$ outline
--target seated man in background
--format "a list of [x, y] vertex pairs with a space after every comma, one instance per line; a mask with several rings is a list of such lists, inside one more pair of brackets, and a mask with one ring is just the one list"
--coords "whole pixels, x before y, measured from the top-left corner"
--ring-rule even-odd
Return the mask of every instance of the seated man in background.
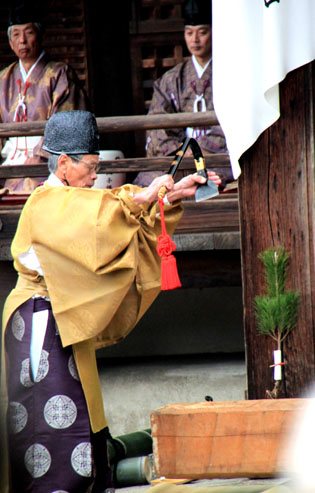
[[[207, 0], [186, 0], [184, 7], [185, 41], [191, 56], [188, 60], [181, 63], [169, 70], [159, 79], [154, 83], [152, 100], [148, 114], [161, 114], [208, 111], [213, 110], [212, 89], [211, 26], [212, 21], [211, 2]], [[221, 127], [218, 125], [207, 128], [188, 128], [156, 129], [147, 131], [146, 146], [146, 153], [148, 157], [155, 156], [172, 155], [186, 136], [196, 139], [204, 154], [211, 153], [223, 153], [227, 152], [226, 142]], [[160, 173], [140, 172], [133, 183], [145, 186]], [[185, 156], [192, 155], [189, 148]]]
[[[29, 2], [10, 9], [8, 32], [9, 43], [18, 60], [7, 67], [0, 72], [0, 121], [4, 123], [12, 122], [48, 120], [52, 114], [60, 111], [80, 109], [84, 110], [89, 108], [87, 97], [74, 71], [65, 63], [52, 61], [42, 48], [43, 27], [39, 17], [38, 10]], [[42, 160], [40, 154], [42, 139], [39, 135], [29, 137], [14, 137], [7, 140], [1, 152], [2, 164], [8, 165], [27, 164], [39, 164]], [[17, 178], [15, 179], [8, 179], [1, 185], [12, 191], [31, 191], [44, 179], [40, 178]]]

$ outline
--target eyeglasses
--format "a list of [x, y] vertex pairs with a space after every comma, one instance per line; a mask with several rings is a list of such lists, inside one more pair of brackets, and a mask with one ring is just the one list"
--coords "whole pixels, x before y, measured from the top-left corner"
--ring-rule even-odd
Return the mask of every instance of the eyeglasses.
[[99, 163], [98, 162], [90, 163], [87, 162], [82, 159], [76, 158], [72, 156], [71, 155], [71, 159], [79, 163], [81, 162], [89, 169], [91, 173], [93, 172], [97, 173], [100, 169], [101, 167]]

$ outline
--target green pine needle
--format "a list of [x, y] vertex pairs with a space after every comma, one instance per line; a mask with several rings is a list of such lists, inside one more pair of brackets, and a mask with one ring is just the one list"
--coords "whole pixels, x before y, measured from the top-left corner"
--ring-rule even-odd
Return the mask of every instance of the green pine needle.
[[300, 296], [299, 292], [285, 291], [285, 285], [288, 267], [289, 254], [286, 254], [282, 246], [277, 248], [270, 248], [261, 253], [259, 257], [264, 264], [265, 268], [266, 294], [261, 296], [256, 296], [254, 300], [254, 305], [258, 332], [264, 335], [268, 335], [278, 341], [278, 346], [293, 329], [296, 324], [300, 302]]
[[265, 278], [267, 286], [267, 294], [272, 297], [274, 296], [276, 297], [284, 292], [287, 273], [288, 266], [289, 254], [286, 254], [283, 247], [273, 247], [268, 249], [263, 252], [258, 256], [263, 263], [265, 267]]

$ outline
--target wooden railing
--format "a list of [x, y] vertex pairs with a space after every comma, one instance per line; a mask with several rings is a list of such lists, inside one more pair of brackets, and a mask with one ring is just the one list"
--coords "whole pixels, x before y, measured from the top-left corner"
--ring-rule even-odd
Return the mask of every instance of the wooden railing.
[[[238, 193], [223, 194], [211, 200], [197, 203], [192, 200], [185, 200], [184, 205], [184, 215], [176, 231], [177, 235], [200, 233], [234, 233], [239, 231], [238, 203]], [[97, 124], [100, 133], [107, 133], [150, 129], [155, 128], [168, 128], [192, 126], [208, 126], [218, 124], [214, 111], [204, 113], [185, 113], [170, 115], [146, 115], [119, 117], [97, 118]], [[110, 161], [100, 161], [101, 167], [99, 173], [133, 173], [141, 171], [160, 171], [167, 172], [172, 161], [172, 157], [158, 157], [154, 158], [129, 158]], [[7, 196], [0, 197], [0, 243], [11, 241], [14, 234], [25, 197], [19, 195], [11, 194]], [[0, 124], [0, 137], [43, 135], [46, 121], [30, 122]], [[47, 177], [49, 172], [46, 164], [34, 165], [0, 166], [0, 179], [23, 177]], [[229, 155], [225, 154], [213, 154], [205, 156], [207, 168], [216, 171], [230, 167]], [[180, 166], [180, 171], [191, 172], [195, 170], [194, 158], [184, 157]]]
[[[159, 128], [184, 128], [188, 126], [197, 127], [201, 126], [205, 127], [219, 124], [214, 111], [207, 111], [209, 112], [168, 114], [122, 116], [116, 117], [96, 118], [99, 133], [111, 133], [129, 131], [145, 130]], [[35, 121], [33, 122], [24, 122], [0, 123], [0, 137], [43, 135], [47, 121]]]

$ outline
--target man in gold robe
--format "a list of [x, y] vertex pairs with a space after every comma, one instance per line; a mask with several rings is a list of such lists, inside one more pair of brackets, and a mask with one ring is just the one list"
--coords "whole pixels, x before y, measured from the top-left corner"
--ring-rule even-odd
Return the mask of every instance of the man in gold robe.
[[[51, 174], [46, 182], [32, 193], [22, 212], [12, 247], [12, 254], [18, 275], [17, 285], [7, 298], [3, 316], [6, 383], [8, 398], [8, 443], [11, 492], [41, 492], [67, 491], [84, 492], [92, 486], [92, 493], [110, 492], [112, 487], [106, 452], [107, 421], [105, 417], [95, 355], [95, 348], [117, 343], [126, 336], [153, 302], [160, 290], [160, 259], [156, 250], [157, 238], [161, 231], [159, 209], [156, 202], [160, 188], [166, 186], [165, 217], [167, 231], [172, 234], [182, 213], [180, 199], [194, 194], [198, 184], [207, 181], [197, 174], [187, 176], [175, 184], [170, 174], [157, 177], [146, 189], [129, 184], [113, 190], [91, 189], [97, 176], [99, 136], [94, 115], [86, 111], [71, 111], [54, 114], [46, 125], [43, 148], [49, 153], [48, 163]], [[219, 185], [219, 177], [209, 171], [209, 178]], [[4, 485], [0, 492], [8, 491]]]

